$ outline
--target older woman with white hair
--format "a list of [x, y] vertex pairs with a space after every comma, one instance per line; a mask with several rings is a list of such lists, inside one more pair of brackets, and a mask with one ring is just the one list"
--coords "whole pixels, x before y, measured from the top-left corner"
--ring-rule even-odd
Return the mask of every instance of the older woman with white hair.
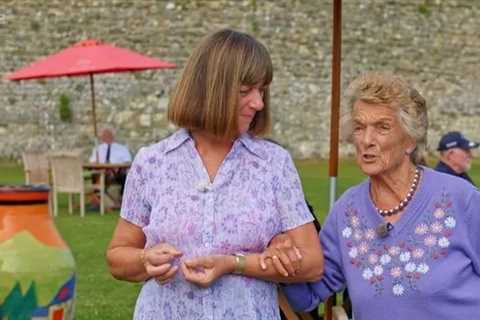
[[[347, 190], [336, 203], [327, 217], [319, 236], [324, 252], [324, 276], [319, 282], [286, 285], [285, 293], [296, 310], [309, 310], [334, 293], [348, 286], [353, 308], [353, 315], [356, 320], [373, 319], [477, 319], [480, 313], [480, 192], [467, 181], [418, 165], [424, 151], [428, 124], [425, 99], [408, 83], [398, 76], [371, 72], [361, 76], [350, 85], [349, 92], [349, 110], [345, 113], [347, 137], [354, 145], [356, 152], [356, 160], [360, 168], [368, 177], [366, 181]], [[272, 252], [278, 251], [278, 241], [274, 241]]]

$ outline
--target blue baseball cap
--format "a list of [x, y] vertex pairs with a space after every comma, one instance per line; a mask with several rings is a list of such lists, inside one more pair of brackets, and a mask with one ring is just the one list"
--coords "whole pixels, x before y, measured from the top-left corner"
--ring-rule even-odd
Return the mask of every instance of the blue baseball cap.
[[471, 141], [464, 137], [460, 132], [456, 131], [452, 131], [447, 133], [440, 138], [439, 144], [437, 148], [438, 151], [442, 151], [447, 150], [453, 148], [459, 148], [467, 150], [479, 147], [479, 143]]

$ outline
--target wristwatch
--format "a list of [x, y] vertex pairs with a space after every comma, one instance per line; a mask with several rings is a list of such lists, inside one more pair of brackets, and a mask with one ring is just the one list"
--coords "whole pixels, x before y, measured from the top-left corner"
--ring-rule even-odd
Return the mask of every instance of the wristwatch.
[[246, 258], [244, 254], [242, 253], [236, 253], [234, 254], [235, 260], [235, 268], [234, 273], [237, 274], [243, 274], [245, 270], [246, 260]]

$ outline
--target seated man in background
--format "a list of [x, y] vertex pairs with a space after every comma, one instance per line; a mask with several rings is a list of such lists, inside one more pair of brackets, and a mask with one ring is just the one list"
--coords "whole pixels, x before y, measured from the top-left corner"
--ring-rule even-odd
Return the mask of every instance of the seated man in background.
[[[94, 148], [89, 159], [90, 162], [104, 163], [111, 164], [129, 163], [133, 160], [131, 154], [127, 146], [115, 142], [113, 129], [107, 128], [103, 128], [100, 132], [99, 138], [102, 143], [95, 148]], [[127, 169], [119, 168], [116, 168], [107, 170], [105, 177], [106, 189], [111, 184], [115, 183], [120, 185], [120, 195], [123, 195], [123, 191], [126, 179]], [[98, 180], [98, 176], [93, 176], [94, 183]], [[96, 203], [95, 198], [91, 202]], [[119, 206], [118, 202], [113, 206]], [[116, 198], [109, 195], [112, 199]]]
[[435, 168], [436, 171], [442, 172], [460, 177], [475, 185], [475, 184], [467, 173], [471, 166], [472, 154], [471, 149], [479, 147], [479, 143], [468, 140], [458, 131], [453, 131], [447, 133], [441, 138], [437, 149], [440, 153], [440, 159]]

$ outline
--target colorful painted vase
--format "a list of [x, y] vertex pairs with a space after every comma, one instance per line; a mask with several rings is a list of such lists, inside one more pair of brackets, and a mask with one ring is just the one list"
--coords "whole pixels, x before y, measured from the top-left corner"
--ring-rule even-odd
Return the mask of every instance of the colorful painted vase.
[[74, 320], [75, 289], [76, 285], [75, 268], [75, 263], [70, 250], [59, 234], [49, 213], [48, 206], [48, 186], [23, 186], [19, 187], [5, 186], [0, 186], [0, 320], [46, 319], [51, 320]]

